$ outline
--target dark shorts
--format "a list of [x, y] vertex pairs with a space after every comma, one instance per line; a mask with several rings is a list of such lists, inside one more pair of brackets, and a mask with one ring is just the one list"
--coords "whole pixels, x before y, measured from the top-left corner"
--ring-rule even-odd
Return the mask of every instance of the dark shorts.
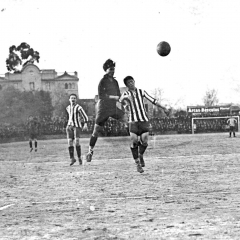
[[230, 126], [229, 131], [233, 132], [234, 130], [235, 132], [235, 127], [234, 126]]
[[66, 127], [67, 139], [73, 139], [80, 138], [81, 128], [77, 127], [66, 126], [68, 127]]
[[109, 117], [111, 117], [117, 120], [119, 120], [123, 119], [124, 115], [124, 111], [116, 107], [112, 108], [114, 107], [107, 108], [109, 107], [97, 107], [95, 122], [95, 124], [100, 125], [98, 126], [103, 126], [106, 121], [107, 121]]
[[139, 136], [144, 133], [149, 132], [149, 122], [130, 122], [129, 125], [129, 129], [130, 133], [133, 133]]

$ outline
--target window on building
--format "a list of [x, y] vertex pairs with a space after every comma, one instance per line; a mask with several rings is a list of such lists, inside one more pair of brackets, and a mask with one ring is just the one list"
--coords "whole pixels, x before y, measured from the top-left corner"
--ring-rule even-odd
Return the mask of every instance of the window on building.
[[29, 85], [30, 83], [30, 90], [35, 90], [35, 86], [34, 82], [30, 82]]
[[72, 83], [72, 89], [75, 89], [75, 83]]
[[68, 89], [68, 85], [69, 84], [65, 83], [65, 89]]
[[69, 83], [69, 89], [72, 89], [72, 85], [73, 84]]

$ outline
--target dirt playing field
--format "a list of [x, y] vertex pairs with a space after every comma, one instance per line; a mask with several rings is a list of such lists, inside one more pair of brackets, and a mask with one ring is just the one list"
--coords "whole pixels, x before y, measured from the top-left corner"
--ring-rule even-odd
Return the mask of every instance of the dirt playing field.
[[[66, 139], [39, 141], [39, 147], [38, 152], [29, 153], [28, 142], [20, 142], [0, 144], [0, 239], [29, 239], [33, 240], [40, 239], [99, 239], [216, 239], [240, 239], [240, 138], [229, 138], [227, 133], [221, 134], [171, 135], [151, 136], [145, 156], [146, 167], [145, 172], [141, 174], [137, 172], [130, 152], [128, 137], [99, 138], [95, 150], [92, 162], [80, 166], [76, 163], [73, 167], [69, 166], [69, 159]], [[83, 155], [87, 153], [88, 139], [82, 138], [81, 142]]]

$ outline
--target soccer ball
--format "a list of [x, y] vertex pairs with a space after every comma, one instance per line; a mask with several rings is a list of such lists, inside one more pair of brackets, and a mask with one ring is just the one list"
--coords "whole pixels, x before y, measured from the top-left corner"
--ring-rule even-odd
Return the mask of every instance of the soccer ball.
[[161, 56], [163, 57], [168, 55], [170, 53], [171, 49], [171, 47], [169, 43], [165, 41], [160, 42], [157, 46], [157, 53]]

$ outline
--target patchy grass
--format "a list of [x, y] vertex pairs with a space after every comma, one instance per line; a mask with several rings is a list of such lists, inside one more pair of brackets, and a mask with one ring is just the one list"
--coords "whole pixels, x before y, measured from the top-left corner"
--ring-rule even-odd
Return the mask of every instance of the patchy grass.
[[[130, 143], [128, 137], [99, 138], [94, 153], [92, 162], [80, 166], [76, 163], [71, 168], [66, 139], [46, 140], [39, 141], [38, 152], [29, 153], [28, 141], [0, 144], [0, 239], [124, 239], [239, 239], [240, 231], [240, 198], [239, 194], [240, 184], [239, 178], [240, 138], [228, 138], [227, 133], [221, 134], [181, 135], [150, 136], [149, 145], [145, 155], [145, 172], [141, 174], [137, 172], [129, 148]], [[83, 158], [87, 152], [89, 139], [83, 137], [81, 141]]]

